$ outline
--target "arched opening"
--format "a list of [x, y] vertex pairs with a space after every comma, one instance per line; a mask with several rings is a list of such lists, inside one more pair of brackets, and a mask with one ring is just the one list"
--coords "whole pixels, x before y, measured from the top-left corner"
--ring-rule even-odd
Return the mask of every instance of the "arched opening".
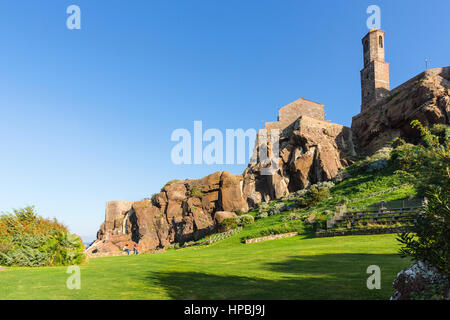
[[383, 48], [383, 37], [381, 36], [379, 36], [379, 47], [382, 48]]

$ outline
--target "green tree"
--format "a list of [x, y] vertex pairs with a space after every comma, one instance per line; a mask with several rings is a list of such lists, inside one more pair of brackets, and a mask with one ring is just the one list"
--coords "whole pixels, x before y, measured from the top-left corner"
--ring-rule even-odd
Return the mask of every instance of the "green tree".
[[[391, 152], [391, 159], [401, 168], [397, 172], [409, 178], [412, 183], [415, 184], [420, 194], [424, 195], [429, 191], [434, 191], [436, 187], [440, 187], [446, 190], [450, 190], [450, 145], [448, 136], [444, 135], [438, 136], [432, 134], [429, 129], [424, 127], [419, 121], [415, 120], [411, 122], [412, 127], [418, 129], [422, 137], [422, 143], [417, 145], [408, 144], [400, 139], [398, 140], [399, 146]], [[440, 128], [441, 133], [444, 129]]]
[[0, 215], [0, 265], [14, 266], [31, 266], [29, 267], [81, 264], [85, 259], [84, 250], [84, 246], [80, 237], [69, 233], [67, 228], [55, 219], [52, 220], [39, 217], [35, 211], [34, 207], [21, 208], [23, 209], [14, 209], [12, 213]]
[[403, 233], [399, 235], [398, 240], [403, 245], [399, 252], [403, 257], [410, 256], [416, 261], [425, 261], [429, 263], [445, 273], [450, 274], [450, 215], [449, 198], [448, 193], [441, 188], [437, 188], [434, 192], [428, 192], [429, 199], [424, 208], [424, 213], [418, 216], [416, 221], [410, 233]]
[[422, 145], [412, 145], [402, 142], [392, 153], [391, 157], [400, 167], [399, 173], [406, 175], [416, 186], [419, 193], [427, 197], [423, 212], [417, 218], [412, 230], [399, 235], [398, 239], [403, 246], [400, 250], [400, 254], [404, 257], [409, 256], [418, 261], [426, 261], [443, 272], [450, 273], [450, 252], [449, 248], [450, 234], [450, 214], [449, 205], [450, 183], [450, 146], [448, 135], [443, 133], [447, 132], [447, 128], [440, 127], [433, 131], [440, 132], [439, 136], [434, 135], [430, 130], [422, 125], [418, 120], [411, 122], [412, 127], [418, 129], [422, 137]]

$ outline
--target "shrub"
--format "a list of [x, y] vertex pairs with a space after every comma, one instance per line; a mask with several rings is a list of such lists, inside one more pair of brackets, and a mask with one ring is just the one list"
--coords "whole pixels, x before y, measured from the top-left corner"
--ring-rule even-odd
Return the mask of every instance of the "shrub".
[[400, 168], [398, 172], [410, 178], [420, 193], [429, 197], [424, 209], [424, 213], [418, 216], [412, 230], [413, 233], [403, 233], [397, 238], [403, 246], [400, 250], [402, 257], [409, 256], [415, 260], [428, 262], [439, 270], [446, 273], [450, 273], [450, 231], [450, 152], [448, 136], [443, 136], [444, 141], [430, 132], [427, 128], [421, 125], [419, 121], [411, 121], [411, 125], [419, 130], [422, 137], [422, 144], [417, 146], [403, 143], [393, 151], [392, 158]]
[[48, 260], [48, 253], [42, 252], [37, 248], [25, 247], [18, 247], [20, 248], [15, 248], [7, 253], [0, 253], [0, 263], [7, 266], [17, 265], [18, 266], [37, 267], [49, 265]]
[[204, 195], [202, 191], [202, 188], [199, 186], [193, 186], [191, 190], [190, 191], [190, 196], [195, 197], [202, 197]]
[[256, 217], [256, 219], [263, 219], [268, 217], [270, 215], [266, 212], [263, 212], [259, 213]]
[[366, 170], [366, 172], [370, 173], [372, 172], [379, 171], [387, 167], [388, 165], [388, 161], [385, 159], [379, 159], [369, 164]]
[[324, 182], [320, 182], [315, 185], [318, 187], [322, 187], [330, 189], [331, 188], [335, 186], [335, 183], [331, 181], [322, 181]]
[[430, 130], [430, 131], [433, 135], [437, 136], [441, 145], [447, 145], [449, 140], [450, 140], [450, 126], [443, 124], [435, 124]]
[[219, 225], [219, 229], [223, 232], [233, 229], [234, 229], [238, 227], [238, 223], [236, 219], [234, 218], [226, 218], [228, 219], [224, 219]]
[[176, 179], [172, 180], [171, 180], [167, 182], [164, 186], [164, 187], [161, 188], [161, 192], [163, 192], [165, 188], [166, 187], [167, 187], [175, 183], [180, 182], [180, 180]]
[[269, 209], [268, 214], [270, 216], [280, 214], [282, 212], [287, 211], [288, 207], [285, 203], [278, 203]]
[[258, 209], [260, 212], [265, 211], [269, 209], [269, 204], [266, 202], [262, 202], [258, 204]]
[[404, 257], [408, 256], [413, 257], [416, 262], [421, 261], [427, 262], [441, 271], [450, 274], [450, 204], [448, 190], [438, 189], [433, 193], [429, 192], [429, 199], [424, 208], [424, 213], [418, 216], [414, 225], [410, 233], [403, 233], [399, 235], [398, 240], [403, 246], [400, 250], [400, 254]]
[[83, 262], [85, 258], [84, 253], [84, 246], [81, 239], [77, 236], [69, 233], [66, 227], [54, 220], [44, 219], [36, 214], [33, 207], [27, 207], [19, 210], [13, 210], [13, 214], [8, 214], [0, 216], [0, 264], [11, 266], [13, 265], [35, 267], [41, 266], [79, 264]]
[[158, 202], [156, 198], [158, 194], [156, 193], [152, 195], [151, 198], [151, 202], [153, 206], [159, 207], [159, 206]]
[[427, 128], [421, 125], [419, 121], [416, 120], [411, 122], [412, 127], [418, 129], [422, 137], [422, 144], [418, 145], [408, 144], [401, 140], [397, 140], [399, 146], [391, 153], [391, 159], [399, 169], [397, 173], [401, 174], [417, 187], [418, 191], [423, 195], [436, 187], [441, 187], [448, 190], [450, 189], [450, 144], [448, 139], [441, 142], [439, 138], [431, 133]]
[[254, 217], [248, 214], [244, 214], [244, 215], [239, 216], [238, 221], [238, 225], [240, 226], [244, 226], [249, 225], [254, 223]]
[[10, 243], [5, 241], [1, 241], [0, 244], [0, 253], [5, 253], [9, 251], [15, 247]]
[[286, 222], [294, 220], [302, 219], [302, 215], [298, 214], [297, 214], [291, 213], [293, 214], [290, 214], [281, 218], [281, 221]]
[[320, 202], [328, 198], [330, 194], [328, 188], [326, 187], [313, 185], [311, 188], [309, 188], [304, 196], [297, 199], [297, 202], [299, 206], [304, 207], [311, 207], [316, 205]]
[[382, 170], [388, 166], [388, 160], [391, 154], [392, 148], [388, 147], [384, 147], [379, 150], [374, 154], [369, 156], [364, 159], [357, 162], [348, 167], [345, 172], [349, 175], [355, 176], [356, 175], [365, 173], [369, 173]]

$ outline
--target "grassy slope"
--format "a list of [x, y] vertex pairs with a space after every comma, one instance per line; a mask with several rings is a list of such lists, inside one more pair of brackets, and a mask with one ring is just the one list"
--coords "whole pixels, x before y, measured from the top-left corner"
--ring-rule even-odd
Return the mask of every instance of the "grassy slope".
[[[400, 207], [404, 204], [414, 206], [420, 204], [420, 200], [416, 196], [414, 187], [407, 184], [402, 177], [394, 174], [395, 168], [391, 166], [375, 173], [366, 173], [362, 172], [354, 173], [352, 177], [336, 185], [330, 189], [330, 197], [314, 207], [294, 210], [292, 212], [284, 213], [264, 219], [257, 220], [255, 224], [245, 228], [241, 236], [258, 237], [261, 230], [285, 224], [291, 225], [300, 232], [309, 230], [297, 220], [286, 223], [281, 221], [283, 216], [288, 215], [293, 212], [301, 215], [310, 214], [314, 214], [322, 221], [326, 220], [326, 212], [334, 212], [336, 206], [345, 203], [349, 211], [352, 210], [360, 210], [374, 206], [382, 200], [386, 202], [388, 207]], [[249, 212], [256, 217], [256, 212]], [[273, 201], [271, 205], [275, 203], [280, 201]], [[292, 202], [286, 201], [287, 205]], [[415, 197], [415, 199], [408, 200]]]
[[[307, 234], [292, 238], [245, 245], [241, 243], [241, 237], [257, 235], [262, 229], [283, 224], [281, 218], [285, 213], [257, 221], [239, 234], [208, 247], [193, 247], [156, 254], [91, 259], [89, 263], [82, 266], [82, 290], [66, 290], [66, 268], [40, 268], [36, 269], [14, 268], [0, 272], [0, 299], [388, 299], [392, 292], [392, 282], [396, 273], [411, 263], [397, 256], [398, 244], [394, 235], [355, 236], [328, 238], [313, 238]], [[296, 210], [302, 213], [309, 212], [321, 213], [327, 210], [333, 210], [334, 206], [345, 201], [349, 208], [361, 209], [383, 200], [394, 204], [403, 198], [414, 195], [413, 187], [405, 186], [396, 190], [391, 189], [404, 185], [400, 178], [392, 175], [393, 169], [387, 168], [375, 174], [360, 173], [332, 188], [330, 198], [309, 209]], [[381, 266], [382, 290], [368, 290], [366, 286], [366, 268], [373, 264]], [[293, 221], [301, 229], [300, 221]]]
[[[397, 246], [394, 235], [376, 235], [372, 236], [355, 236], [332, 238], [307, 238], [297, 237], [247, 245], [242, 244], [231, 238], [206, 248], [189, 248], [177, 250], [170, 250], [165, 253], [92, 259], [89, 263], [81, 267], [82, 290], [67, 290], [65, 283], [67, 278], [66, 269], [61, 267], [32, 269], [14, 268], [0, 272], [0, 299], [388, 299], [392, 291], [392, 282], [397, 272], [408, 265], [408, 261], [403, 260], [396, 254]], [[373, 264], [381, 266], [382, 290], [368, 290], [366, 286], [366, 268]]]

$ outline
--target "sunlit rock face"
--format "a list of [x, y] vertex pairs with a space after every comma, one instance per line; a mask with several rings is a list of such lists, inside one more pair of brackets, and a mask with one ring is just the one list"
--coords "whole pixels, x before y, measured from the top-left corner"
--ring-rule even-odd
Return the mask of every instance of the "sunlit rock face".
[[[287, 127], [279, 132], [279, 157], [268, 154], [273, 146], [267, 146], [271, 141], [270, 136], [274, 133], [273, 129], [268, 129], [259, 133], [251, 165], [244, 171], [244, 195], [250, 206], [266, 201], [278, 199], [290, 193], [306, 188], [315, 183], [332, 179], [336, 176], [340, 168], [347, 166], [355, 155], [351, 128], [303, 115], [299, 117]], [[270, 161], [261, 160], [261, 150], [267, 153]]]
[[214, 232], [217, 228], [217, 223], [214, 217], [216, 211], [243, 212], [248, 211], [248, 206], [243, 194], [243, 177], [226, 172], [217, 172], [200, 179], [192, 179], [170, 182], [163, 187], [160, 193], [154, 195], [152, 200], [134, 201], [118, 201], [108, 202], [106, 207], [105, 220], [97, 235], [97, 240], [87, 251], [90, 256], [97, 256], [120, 255], [125, 244], [132, 248], [136, 242], [140, 252], [151, 252], [169, 247], [174, 243], [181, 243], [199, 239]]
[[[418, 132], [410, 127], [410, 122], [416, 119], [429, 126], [436, 123], [450, 124], [450, 99], [449, 94], [450, 66], [426, 71], [389, 92], [383, 97], [365, 105], [364, 111], [353, 118], [351, 129], [325, 120], [324, 106], [319, 103], [301, 98], [279, 109], [278, 121], [266, 123], [265, 128], [258, 132], [254, 152], [249, 165], [242, 175], [234, 175], [225, 171], [211, 174], [203, 178], [169, 182], [151, 200], [137, 201], [113, 201], [107, 203], [105, 220], [97, 234], [97, 241], [86, 251], [92, 256], [116, 255], [123, 254], [121, 250], [125, 244], [138, 244], [140, 252], [151, 252], [168, 247], [175, 243], [182, 243], [201, 238], [218, 230], [218, 225], [224, 215], [233, 216], [233, 212], [245, 212], [260, 203], [282, 198], [288, 194], [308, 187], [313, 184], [335, 178], [340, 169], [351, 164], [357, 155], [355, 149], [361, 154], [372, 154], [384, 147], [391, 146], [393, 138], [401, 137], [411, 142], [418, 138]], [[277, 150], [272, 140], [276, 136]]]
[[428, 70], [411, 79], [398, 87], [390, 91], [385, 98], [370, 106], [363, 112], [354, 117], [352, 123], [352, 129], [359, 147], [368, 155], [372, 154], [383, 147], [390, 146], [395, 138], [401, 137], [409, 142], [416, 142], [419, 137], [418, 131], [412, 128], [410, 124], [412, 120], [419, 120], [423, 125], [430, 126], [437, 123], [446, 124], [450, 124], [450, 67], [445, 67]]

